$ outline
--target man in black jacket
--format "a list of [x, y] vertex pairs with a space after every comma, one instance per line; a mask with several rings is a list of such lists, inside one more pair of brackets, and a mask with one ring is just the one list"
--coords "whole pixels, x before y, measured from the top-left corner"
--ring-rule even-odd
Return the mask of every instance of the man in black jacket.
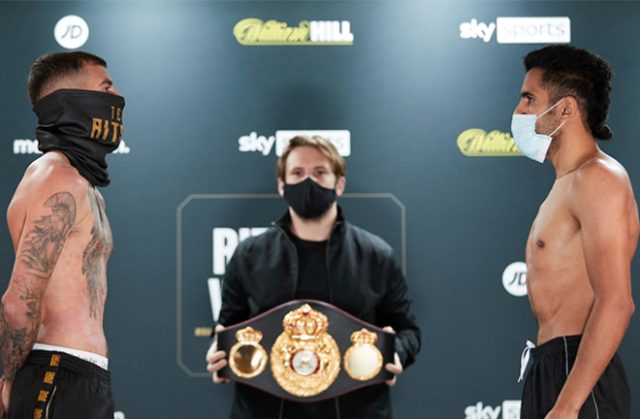
[[[237, 384], [231, 418], [263, 418], [310, 419], [314, 418], [383, 419], [392, 418], [389, 389], [403, 369], [413, 363], [420, 348], [420, 331], [410, 310], [407, 285], [402, 271], [392, 256], [392, 248], [380, 238], [347, 222], [335, 200], [344, 193], [346, 168], [345, 162], [331, 143], [319, 137], [294, 137], [277, 162], [278, 191], [290, 205], [287, 214], [264, 233], [241, 242], [228, 265], [224, 280], [219, 324], [217, 329], [246, 320], [285, 302], [296, 299], [314, 299], [328, 302], [367, 322], [396, 333], [395, 362], [384, 366], [396, 376], [385, 384], [373, 385], [333, 399], [310, 403], [298, 403], [284, 400], [243, 384]], [[216, 383], [224, 382], [216, 373], [227, 365], [227, 353], [217, 350], [215, 343], [207, 353], [208, 370]]]

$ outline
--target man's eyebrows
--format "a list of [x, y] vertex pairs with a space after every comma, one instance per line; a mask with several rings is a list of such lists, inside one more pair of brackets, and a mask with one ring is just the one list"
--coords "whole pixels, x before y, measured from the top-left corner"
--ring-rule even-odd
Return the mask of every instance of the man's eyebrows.
[[531, 98], [535, 97], [535, 95], [529, 91], [525, 90], [524, 90], [522, 91], [521, 92], [520, 97], [527, 98]]

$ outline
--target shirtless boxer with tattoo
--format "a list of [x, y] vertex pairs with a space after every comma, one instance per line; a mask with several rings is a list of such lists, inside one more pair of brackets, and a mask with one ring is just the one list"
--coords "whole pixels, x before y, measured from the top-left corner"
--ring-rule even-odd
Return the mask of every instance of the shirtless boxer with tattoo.
[[11, 277], [0, 306], [0, 352], [4, 375], [0, 383], [1, 393], [0, 414], [11, 419], [16, 418], [113, 419], [113, 411], [103, 318], [107, 290], [106, 267], [112, 248], [111, 230], [105, 212], [105, 203], [97, 187], [109, 185], [105, 155], [117, 148], [122, 136], [122, 111], [125, 100], [114, 87], [102, 58], [82, 52], [44, 54], [33, 63], [28, 82], [29, 95], [38, 119], [36, 134], [43, 155], [28, 167], [16, 190], [7, 212], [8, 224], [16, 255]]

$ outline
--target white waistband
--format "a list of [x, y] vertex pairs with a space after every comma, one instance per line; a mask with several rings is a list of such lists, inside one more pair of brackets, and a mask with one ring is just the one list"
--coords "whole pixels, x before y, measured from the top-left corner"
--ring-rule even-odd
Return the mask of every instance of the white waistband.
[[60, 352], [68, 354], [76, 357], [83, 360], [91, 363], [105, 370], [108, 370], [108, 360], [107, 358], [97, 354], [80, 350], [59, 346], [43, 344], [39, 343], [35, 343], [32, 350], [42, 350], [47, 351]]

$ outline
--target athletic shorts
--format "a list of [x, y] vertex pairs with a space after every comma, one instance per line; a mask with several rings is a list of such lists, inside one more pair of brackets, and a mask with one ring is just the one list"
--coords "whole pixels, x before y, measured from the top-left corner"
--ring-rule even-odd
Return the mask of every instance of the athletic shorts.
[[[553, 339], [531, 350], [531, 355], [527, 369], [521, 408], [521, 419], [543, 419], [553, 407], [574, 363], [580, 342], [581, 336], [567, 336]], [[579, 413], [579, 419], [630, 419], [630, 392], [624, 368], [619, 357], [616, 353], [586, 400]]]
[[110, 372], [94, 364], [65, 353], [35, 350], [29, 355], [24, 365], [18, 372], [14, 380], [10, 398], [9, 419], [114, 419], [114, 409], [110, 381]]

